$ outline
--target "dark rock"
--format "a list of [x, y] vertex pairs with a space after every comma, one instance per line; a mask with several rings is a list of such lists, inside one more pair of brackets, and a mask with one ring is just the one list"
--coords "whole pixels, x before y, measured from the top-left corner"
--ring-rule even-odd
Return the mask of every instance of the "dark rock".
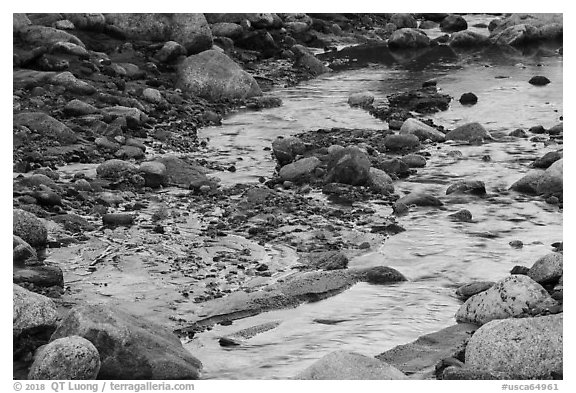
[[448, 45], [452, 47], [463, 48], [467, 48], [478, 47], [489, 44], [489, 40], [487, 36], [468, 30], [464, 30], [453, 33], [450, 37], [448, 41]]
[[118, 308], [102, 305], [75, 306], [64, 318], [52, 336], [51, 340], [74, 335], [80, 336], [92, 342], [100, 354], [101, 366], [98, 375], [98, 379], [199, 379], [202, 363], [184, 349], [180, 341], [174, 334], [163, 327], [139, 317], [134, 316]]
[[34, 362], [31, 367], [28, 375], [28, 379], [33, 380], [95, 380], [100, 369], [100, 357], [98, 351], [91, 342], [81, 337], [75, 336], [65, 337], [53, 341], [39, 349], [35, 356]]
[[150, 161], [141, 163], [138, 170], [144, 179], [146, 187], [157, 188], [167, 184], [167, 169], [165, 165], [161, 162], [155, 161]]
[[295, 67], [304, 69], [308, 72], [313, 76], [318, 76], [325, 73], [331, 72], [331, 69], [325, 65], [323, 62], [313, 55], [308, 53], [296, 54], [296, 60], [294, 64]]
[[509, 133], [509, 136], [517, 137], [522, 138], [527, 138], [527, 132], [522, 129], [517, 129]]
[[495, 283], [491, 281], [473, 281], [475, 282], [468, 283], [459, 287], [455, 292], [457, 296], [465, 300], [492, 287]]
[[392, 23], [396, 25], [398, 29], [405, 28], [416, 28], [417, 26], [417, 22], [415, 18], [411, 14], [407, 13], [395, 13], [397, 14], [393, 14], [390, 18], [390, 23]]
[[511, 185], [509, 189], [519, 192], [531, 194], [537, 195], [537, 185], [543, 175], [543, 172], [539, 170], [531, 170], [524, 176]]
[[510, 272], [511, 275], [527, 275], [529, 271], [529, 268], [524, 266], [517, 265], [513, 267]]
[[396, 93], [388, 96], [388, 100], [391, 107], [397, 108], [401, 108], [407, 111], [416, 111], [420, 113], [433, 113], [448, 109], [451, 99], [450, 95], [439, 93], [435, 87], [426, 87], [418, 90], [413, 90], [406, 92]]
[[20, 267], [14, 266], [13, 271], [13, 281], [15, 284], [28, 283], [33, 284], [38, 287], [51, 287], [53, 286], [64, 287], [64, 282], [62, 269], [58, 266], [46, 265], [41, 265], [39, 266], [34, 266]]
[[460, 15], [450, 14], [443, 19], [440, 23], [440, 29], [441, 31], [450, 33], [468, 29], [467, 21]]
[[547, 153], [543, 156], [535, 160], [532, 164], [533, 167], [537, 168], [546, 169], [552, 165], [553, 163], [557, 161], [563, 157], [563, 152], [561, 151], [555, 151], [553, 152], [549, 152]]
[[446, 191], [446, 195], [454, 193], [464, 193], [476, 195], [485, 195], [486, 191], [484, 182], [477, 180], [463, 180], [465, 181], [460, 181], [449, 186]]
[[265, 30], [254, 30], [246, 33], [240, 38], [235, 39], [235, 45], [238, 47], [250, 50], [262, 52], [273, 52], [278, 50], [278, 46], [275, 41], [271, 34]]
[[52, 220], [62, 225], [64, 228], [66, 230], [73, 233], [83, 233], [87, 231], [91, 231], [95, 229], [95, 226], [89, 222], [84, 218], [75, 214], [64, 214], [51, 217]]
[[401, 160], [407, 164], [409, 168], [421, 168], [425, 167], [427, 162], [425, 158], [421, 155], [417, 154], [409, 154], [402, 157]]
[[392, 176], [405, 177], [409, 175], [410, 171], [408, 165], [396, 157], [391, 159], [378, 159], [372, 162], [372, 166], [382, 170], [388, 174]]
[[59, 121], [48, 115], [42, 112], [22, 112], [24, 113], [15, 114], [13, 118], [13, 126], [25, 126], [34, 131], [44, 136], [56, 139], [58, 142], [65, 144], [70, 144], [77, 141], [77, 136], [71, 129]]
[[523, 248], [523, 242], [519, 240], [516, 240], [509, 242], [509, 245], [513, 248], [519, 249]]
[[542, 76], [533, 76], [529, 81], [530, 84], [537, 86], [544, 86], [552, 82], [546, 77]]
[[548, 134], [552, 136], [553, 135], [559, 135], [563, 133], [563, 124], [561, 123], [554, 126], [547, 130]]
[[430, 377], [434, 374], [436, 364], [443, 359], [451, 357], [458, 357], [458, 354], [462, 352], [471, 336], [476, 330], [478, 326], [471, 324], [457, 324], [433, 333], [421, 336], [414, 342], [397, 346], [375, 357], [394, 366], [406, 374], [424, 378]]
[[134, 219], [135, 219], [134, 215], [125, 213], [108, 213], [102, 216], [103, 225], [114, 226], [130, 226], [134, 224]]
[[457, 212], [449, 215], [450, 219], [454, 221], [465, 222], [471, 222], [472, 220], [472, 215], [470, 211], [465, 209], [462, 209]]
[[352, 107], [367, 107], [371, 105], [374, 101], [374, 96], [372, 93], [368, 92], [359, 92], [357, 93], [351, 94], [348, 99], [348, 104]]
[[272, 146], [273, 152], [280, 165], [285, 165], [293, 161], [296, 156], [304, 154], [306, 148], [304, 142], [300, 139], [296, 137], [278, 137], [273, 141]]
[[460, 97], [459, 102], [463, 105], [473, 105], [477, 103], [478, 99], [478, 97], [473, 93], [465, 93]]
[[387, 135], [384, 139], [384, 145], [387, 150], [394, 151], [408, 151], [418, 149], [420, 146], [419, 138], [415, 135], [409, 134], [396, 134], [392, 135]]
[[394, 269], [384, 266], [379, 266], [371, 269], [366, 272], [366, 282], [373, 284], [387, 284], [393, 282], [406, 281], [406, 278], [400, 273]]
[[16, 265], [34, 264], [38, 262], [38, 257], [35, 249], [17, 235], [13, 235], [13, 264]]
[[408, 206], [414, 205], [419, 206], [427, 206], [436, 207], [444, 205], [439, 199], [433, 196], [423, 192], [413, 192], [399, 199], [396, 203], [402, 203]]
[[367, 154], [356, 147], [348, 147], [339, 151], [338, 151], [331, 155], [328, 165], [328, 171], [327, 182], [337, 182], [345, 184], [358, 185], [363, 185], [368, 181], [370, 166], [370, 161]]
[[21, 238], [31, 246], [36, 248], [44, 246], [47, 242], [47, 229], [40, 219], [33, 214], [20, 209], [13, 209], [13, 234]]
[[529, 129], [530, 132], [537, 134], [542, 134], [546, 133], [546, 129], [541, 125], [537, 125], [539, 126], [534, 126]]
[[182, 56], [186, 56], [187, 52], [185, 48], [177, 42], [173, 41], [167, 41], [163, 46], [155, 55], [156, 59], [163, 63], [171, 63], [175, 61]]

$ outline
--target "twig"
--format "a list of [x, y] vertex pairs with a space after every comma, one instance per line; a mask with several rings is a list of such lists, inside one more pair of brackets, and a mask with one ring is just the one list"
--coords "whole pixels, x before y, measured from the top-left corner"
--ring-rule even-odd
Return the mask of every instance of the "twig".
[[93, 266], [97, 264], [105, 258], [110, 254], [112, 253], [113, 246], [111, 245], [109, 246], [108, 246], [106, 250], [103, 252], [91, 262], [89, 266]]

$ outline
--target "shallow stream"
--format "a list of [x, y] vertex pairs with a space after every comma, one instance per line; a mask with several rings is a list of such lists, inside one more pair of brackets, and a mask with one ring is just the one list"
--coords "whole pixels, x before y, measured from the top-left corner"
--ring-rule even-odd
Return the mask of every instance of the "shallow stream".
[[[411, 281], [387, 286], [358, 284], [338, 296], [292, 309], [276, 311], [237, 321], [230, 326], [216, 326], [185, 344], [205, 364], [204, 377], [211, 379], [265, 379], [290, 378], [321, 357], [335, 350], [346, 349], [372, 356], [453, 324], [454, 314], [461, 303], [453, 293], [459, 285], [474, 280], [499, 280], [516, 265], [530, 266], [538, 258], [551, 250], [550, 244], [562, 240], [562, 211], [538, 198], [507, 191], [508, 187], [525, 174], [531, 161], [547, 152], [560, 149], [561, 145], [546, 146], [525, 139], [504, 137], [516, 128], [526, 129], [540, 124], [547, 128], [559, 123], [562, 114], [563, 59], [548, 47], [525, 54], [504, 55], [490, 52], [470, 52], [437, 56], [433, 53], [424, 54], [420, 59], [401, 59], [390, 64], [368, 62], [359, 68], [346, 68], [290, 88], [279, 89], [269, 93], [283, 100], [282, 107], [265, 110], [239, 112], [225, 119], [222, 126], [202, 129], [198, 136], [209, 140], [209, 148], [218, 151], [222, 163], [236, 165], [236, 173], [216, 172], [224, 184], [257, 182], [260, 176], [270, 177], [276, 167], [269, 148], [276, 137], [296, 134], [303, 131], [334, 127], [349, 128], [386, 129], [387, 125], [363, 110], [350, 108], [346, 100], [352, 92], [368, 90], [380, 100], [395, 92], [419, 87], [424, 80], [436, 79], [440, 90], [454, 97], [449, 110], [428, 117], [449, 130], [473, 120], [482, 123], [499, 141], [478, 146], [443, 144], [432, 151], [426, 167], [418, 170], [417, 174], [395, 183], [396, 192], [401, 195], [416, 190], [429, 190], [445, 202], [444, 209], [418, 208], [397, 220], [407, 231], [391, 237], [378, 248], [352, 260], [350, 266], [388, 265], [402, 272]], [[218, 337], [269, 321], [283, 321], [277, 328], [252, 338], [245, 346], [225, 348], [219, 346]], [[488, 196], [455, 199], [445, 195], [448, 185], [460, 179], [477, 179], [485, 182]], [[472, 211], [473, 223], [451, 222], [446, 215], [464, 208]], [[456, 100], [466, 91], [478, 95], [478, 104], [464, 107]], [[553, 82], [544, 87], [531, 86], [527, 81], [534, 75], [544, 75]], [[521, 240], [525, 245], [519, 249], [509, 246], [511, 240]], [[463, 153], [460, 159], [447, 155], [451, 149]], [[341, 320], [334, 324], [316, 323], [320, 319]]]

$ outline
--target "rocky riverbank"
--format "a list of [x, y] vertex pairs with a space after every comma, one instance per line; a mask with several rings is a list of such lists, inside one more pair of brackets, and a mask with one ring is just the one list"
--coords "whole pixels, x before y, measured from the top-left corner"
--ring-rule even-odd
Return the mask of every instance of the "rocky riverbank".
[[[350, 95], [349, 105], [363, 108], [389, 125], [384, 131], [332, 128], [276, 139], [270, 149], [279, 167], [258, 185], [246, 184], [224, 187], [208, 171], [236, 171], [236, 167], [218, 164], [195, 134], [199, 127], [219, 124], [223, 116], [235, 109], [262, 110], [283, 104], [265, 92], [347, 66], [354, 46], [337, 52], [338, 47], [361, 44], [385, 49], [373, 52], [399, 61], [465, 47], [516, 53], [531, 44], [562, 39], [562, 18], [556, 15], [494, 17], [485, 36], [470, 30], [460, 15], [429, 14], [14, 14], [13, 155], [13, 218], [14, 344], [15, 378], [48, 379], [193, 379], [201, 377], [202, 362], [183, 347], [177, 336], [189, 338], [217, 324], [332, 296], [361, 281], [379, 285], [405, 281], [403, 273], [384, 265], [368, 268], [348, 267], [349, 260], [383, 243], [389, 237], [406, 230], [394, 218], [420, 208], [445, 209], [452, 220], [471, 221], [468, 210], [452, 211], [444, 207], [447, 197], [486, 197], [485, 184], [472, 179], [448, 185], [446, 195], [410, 194], [401, 197], [393, 184], [425, 169], [428, 159], [447, 143], [500, 143], [508, 138], [529, 137], [536, 143], [558, 144], [559, 149], [533, 162], [535, 169], [510, 187], [513, 192], [521, 192], [562, 209], [562, 125], [512, 131], [509, 136], [493, 135], [476, 121], [449, 131], [420, 116], [447, 109], [453, 98], [438, 89], [434, 80], [379, 101], [369, 92]], [[562, 378], [562, 234], [555, 252], [540, 259], [530, 268], [515, 267], [511, 276], [496, 283], [471, 283], [457, 292], [467, 299], [456, 315], [457, 326], [438, 333], [436, 346], [424, 338], [372, 358], [350, 353], [330, 354], [297, 378], [395, 379], [414, 378], [465, 379]], [[243, 331], [223, 342], [233, 346], [278, 326], [274, 324]], [[427, 26], [446, 33], [431, 40], [425, 33]], [[375, 206], [390, 206], [396, 215], [383, 215]], [[546, 85], [542, 77], [529, 83]], [[475, 103], [469, 95], [459, 102]]]

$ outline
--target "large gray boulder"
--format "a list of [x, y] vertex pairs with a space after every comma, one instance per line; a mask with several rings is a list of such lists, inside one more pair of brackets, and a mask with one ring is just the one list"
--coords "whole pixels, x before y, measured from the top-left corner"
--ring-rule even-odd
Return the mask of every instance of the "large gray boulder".
[[425, 141], [427, 138], [435, 142], [445, 142], [445, 135], [438, 130], [414, 118], [410, 118], [405, 120], [400, 129], [399, 134], [412, 134], [418, 137], [419, 141]]
[[243, 27], [236, 23], [221, 22], [211, 25], [211, 29], [213, 36], [219, 37], [227, 37], [233, 39], [241, 37], [243, 34]]
[[542, 170], [530, 170], [529, 172], [510, 186], [510, 189], [519, 192], [531, 194], [537, 194], [537, 186], [544, 173]]
[[211, 100], [232, 99], [243, 99], [263, 95], [255, 79], [225, 54], [215, 50], [208, 50], [198, 54], [190, 56], [183, 61], [178, 68], [177, 85], [182, 90]]
[[559, 314], [532, 318], [510, 319], [494, 321], [488, 323], [478, 329], [468, 342], [465, 354], [465, 365], [480, 370], [505, 372], [515, 375], [523, 379], [546, 379], [563, 375], [563, 313]]
[[480, 124], [476, 122], [468, 123], [458, 127], [455, 129], [448, 132], [445, 136], [447, 140], [464, 141], [472, 142], [473, 141], [478, 141], [491, 140], [493, 139], [489, 132]]
[[404, 49], [426, 47], [430, 44], [430, 40], [428, 36], [422, 31], [414, 28], [402, 28], [393, 32], [388, 41], [388, 46], [393, 49]]
[[152, 13], [114, 13], [105, 15], [107, 22], [114, 25], [120, 29], [126, 34], [127, 38], [139, 40], [145, 40], [158, 42], [175, 41], [185, 47], [189, 54], [194, 54], [211, 48], [213, 42], [210, 28], [203, 13], [174, 13], [170, 14]]
[[539, 194], [561, 194], [563, 191], [563, 159], [559, 159], [546, 169], [538, 181], [536, 185], [536, 192]]
[[31, 246], [37, 248], [45, 246], [47, 242], [47, 229], [41, 220], [32, 213], [19, 209], [13, 209], [13, 234], [19, 237]]
[[77, 141], [77, 135], [68, 127], [66, 125], [43, 112], [24, 112], [13, 115], [13, 126], [24, 126], [40, 134], [54, 139], [63, 144], [70, 144]]
[[28, 375], [28, 379], [35, 380], [95, 380], [98, 374], [100, 367], [100, 356], [95, 346], [89, 341], [82, 337], [76, 336], [70, 336], [57, 339], [38, 349]]
[[85, 305], [75, 307], [67, 314], [51, 337], [52, 341], [63, 337], [76, 335], [83, 337], [91, 342], [97, 349], [100, 355], [101, 365], [98, 375], [98, 379], [199, 379], [202, 364], [183, 347], [178, 337], [164, 327], [128, 313], [118, 308], [102, 305]]
[[331, 154], [328, 166], [328, 182], [335, 182], [353, 185], [362, 185], [366, 183], [369, 177], [370, 161], [368, 155], [357, 147], [353, 146], [335, 152]]
[[527, 44], [540, 40], [549, 40], [562, 39], [563, 33], [563, 14], [553, 13], [517, 13], [504, 18], [494, 29], [491, 33], [490, 40], [494, 43], [504, 45], [511, 45], [515, 46]]
[[54, 328], [57, 322], [58, 316], [55, 303], [49, 298], [45, 296], [29, 291], [19, 285], [13, 284], [13, 336], [15, 337], [21, 334], [22, 332], [30, 329], [43, 327], [50, 328]]
[[563, 253], [552, 252], [538, 259], [529, 270], [528, 276], [538, 283], [543, 284], [558, 282], [558, 281], [563, 275]]
[[305, 380], [404, 380], [409, 378], [406, 375], [396, 368], [380, 360], [353, 352], [343, 351], [337, 351], [324, 356], [309, 367], [297, 375], [294, 379]]
[[313, 175], [314, 170], [319, 166], [320, 166], [321, 162], [317, 157], [307, 157], [286, 165], [281, 168], [279, 174], [281, 180], [297, 182], [309, 180]]
[[502, 319], [526, 315], [530, 309], [538, 307], [550, 307], [556, 305], [556, 303], [541, 285], [537, 283], [528, 276], [520, 275], [511, 275], [501, 280], [485, 291], [471, 297], [460, 307], [455, 316], [458, 322], [467, 322], [482, 325], [490, 321], [497, 319]]

